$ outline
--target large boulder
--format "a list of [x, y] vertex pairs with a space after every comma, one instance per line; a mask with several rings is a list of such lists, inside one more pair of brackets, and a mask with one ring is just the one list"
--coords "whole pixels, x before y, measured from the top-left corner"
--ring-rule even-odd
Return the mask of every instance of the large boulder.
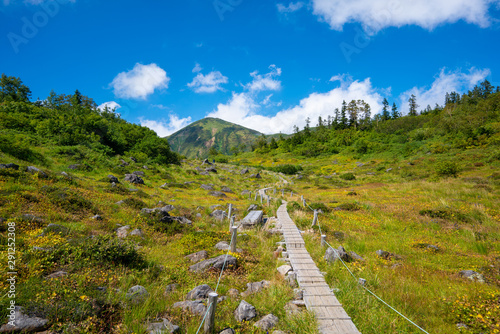
[[268, 314], [254, 324], [254, 326], [259, 328], [265, 331], [267, 331], [273, 327], [277, 324], [279, 320], [276, 316], [272, 314]]
[[261, 290], [270, 286], [270, 282], [269, 281], [263, 280], [264, 281], [247, 283], [247, 290], [242, 293], [242, 296], [245, 297], [250, 295], [256, 293], [260, 292]]
[[207, 308], [204, 304], [204, 300], [189, 300], [187, 301], [177, 302], [173, 304], [174, 309], [175, 308], [181, 308], [186, 311], [188, 311], [193, 314], [200, 315], [204, 315], [206, 312]]
[[204, 299], [208, 298], [209, 293], [213, 291], [208, 284], [204, 284], [203, 285], [197, 286], [186, 295], [186, 299], [189, 300]]
[[199, 262], [208, 258], [208, 252], [203, 250], [204, 251], [201, 251], [187, 255], [187, 256], [184, 257], [188, 259], [192, 262], [195, 263]]
[[233, 193], [233, 191], [228, 187], [225, 186], [221, 188], [221, 191], [227, 193]]
[[161, 322], [152, 323], [148, 324], [147, 329], [148, 333], [151, 334], [160, 334], [175, 333], [179, 333], [180, 329], [179, 326], [177, 326], [173, 324], [168, 320], [164, 318], [163, 317]]
[[200, 187], [205, 190], [209, 190], [210, 191], [214, 190], [213, 185], [207, 184], [209, 185], [205, 184], [202, 184]]
[[116, 233], [117, 237], [123, 239], [121, 238], [125, 238], [129, 235], [128, 234], [130, 227], [131, 226], [128, 225], [120, 227], [116, 230]]
[[224, 198], [228, 196], [223, 192], [217, 191], [212, 191], [208, 193], [210, 194], [209, 195], [216, 197], [224, 197]]
[[205, 169], [205, 172], [212, 173], [217, 173], [217, 169], [216, 169], [213, 167], [209, 167]]
[[291, 271], [292, 271], [292, 267], [288, 265], [283, 265], [277, 268], [277, 269], [280, 274], [283, 278]]
[[483, 275], [479, 273], [472, 270], [464, 270], [459, 273], [461, 277], [467, 278], [473, 281], [476, 281], [480, 283], [485, 283], [485, 280]]
[[241, 170], [240, 173], [242, 175], [249, 173], [249, 169], [245, 168]]
[[28, 166], [26, 170], [28, 172], [32, 174], [38, 174], [38, 177], [45, 178], [47, 178], [48, 177], [46, 173], [40, 169], [36, 167], [32, 166]]
[[[233, 268], [237, 267], [237, 259], [230, 255], [220, 255], [220, 256], [213, 258], [205, 260], [189, 267], [189, 270], [193, 272], [200, 273], [206, 271], [210, 269], [216, 269], [221, 270], [223, 266], [227, 269], [228, 268]], [[224, 266], [225, 260], [226, 262]]]
[[328, 262], [332, 263], [336, 261], [340, 258], [341, 259], [345, 262], [349, 262], [352, 260], [350, 256], [341, 245], [339, 248], [335, 250], [329, 247], [326, 251], [324, 259]]
[[234, 315], [237, 321], [241, 322], [243, 321], [247, 321], [251, 320], [256, 317], [256, 310], [254, 306], [243, 300], [242, 300], [237, 308], [234, 312]]
[[127, 181], [134, 184], [144, 184], [144, 183], [143, 179], [139, 176], [134, 174], [126, 174], [125, 177], [125, 181]]
[[149, 294], [147, 290], [142, 286], [138, 285], [131, 287], [128, 291], [126, 295], [126, 298], [130, 300], [132, 304], [138, 304], [143, 302], [148, 298]]
[[23, 308], [19, 306], [10, 306], [6, 309], [9, 313], [8, 319], [9, 323], [2, 325], [0, 329], [0, 333], [28, 333], [39, 332], [45, 330], [49, 327], [49, 320], [33, 316], [29, 316], [23, 313]]
[[219, 221], [223, 221], [225, 217], [225, 212], [221, 210], [215, 210], [209, 215]]
[[0, 169], [12, 169], [17, 170], [19, 169], [19, 165], [13, 163], [10, 163], [6, 164], [0, 164]]

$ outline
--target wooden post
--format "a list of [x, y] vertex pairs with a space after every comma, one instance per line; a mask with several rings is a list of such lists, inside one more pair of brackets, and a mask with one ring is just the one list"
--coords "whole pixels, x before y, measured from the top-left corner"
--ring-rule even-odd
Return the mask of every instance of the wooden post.
[[293, 197], [293, 191], [291, 191], [291, 195], [289, 196]]
[[267, 196], [267, 205], [269, 208], [270, 204], [270, 198], [271, 197]]
[[218, 296], [218, 294], [214, 292], [210, 292], [209, 294], [208, 301], [209, 313], [206, 318], [205, 320], [204, 327], [204, 333], [207, 334], [212, 334], [214, 330], [215, 326], [215, 314]]
[[312, 226], [315, 226], [317, 224], [318, 216], [318, 211], [316, 210], [314, 210], [314, 216], [312, 224]]
[[257, 191], [255, 194], [254, 201], [257, 201], [258, 193]]
[[232, 235], [231, 240], [231, 252], [236, 253], [237, 234], [237, 232], [238, 227], [234, 226], [232, 227], [231, 228]]
[[251, 190], [249, 193], [249, 199], [250, 201], [252, 197], [251, 196], [252, 192], [251, 194]]
[[260, 198], [260, 203], [263, 204], [263, 197], [261, 193]]
[[231, 231], [232, 226], [233, 228], [235, 218], [234, 217], [233, 215], [231, 218], [230, 216], [230, 223], [229, 230]]
[[307, 204], [305, 199], [303, 199], [303, 207], [306, 207], [306, 203]]
[[273, 189], [273, 194], [276, 194], [276, 188]]
[[321, 235], [321, 246], [326, 246], [326, 235]]
[[284, 196], [284, 189], [282, 189], [282, 196]]
[[228, 216], [228, 220], [230, 220], [232, 215], [232, 205], [233, 204], [229, 203]]

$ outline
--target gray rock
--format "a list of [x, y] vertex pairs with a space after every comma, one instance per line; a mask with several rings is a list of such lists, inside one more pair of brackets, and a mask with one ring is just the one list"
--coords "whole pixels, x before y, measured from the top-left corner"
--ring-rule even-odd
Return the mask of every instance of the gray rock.
[[483, 275], [479, 273], [472, 270], [464, 270], [459, 273], [461, 277], [467, 278], [473, 281], [476, 281], [480, 283], [485, 283], [485, 280]]
[[135, 163], [137, 163], [137, 159], [134, 157], [129, 157], [129, 159]]
[[30, 214], [24, 214], [20, 217], [22, 221], [33, 222], [39, 223], [43, 223], [44, 221], [45, 220], [37, 216]]
[[242, 175], [249, 173], [249, 169], [245, 168], [241, 170], [240, 173]]
[[294, 289], [294, 299], [297, 300], [302, 300], [304, 295], [304, 290], [302, 289]]
[[222, 241], [220, 242], [215, 245], [215, 248], [219, 250], [223, 250], [224, 251], [229, 249], [229, 243], [225, 241]]
[[217, 173], [217, 169], [216, 169], [213, 167], [209, 167], [205, 169], [205, 172], [212, 173]]
[[292, 302], [290, 302], [286, 304], [285, 307], [284, 307], [287, 314], [288, 315], [296, 315], [302, 312], [301, 308], [297, 305]]
[[434, 245], [427, 245], [427, 247], [426, 248], [430, 250], [435, 252], [439, 252], [440, 250], [438, 246]]
[[189, 300], [204, 299], [208, 298], [209, 293], [213, 291], [208, 284], [204, 284], [203, 285], [197, 286], [186, 295], [186, 299]]
[[235, 334], [235, 331], [231, 328], [227, 328], [223, 330], [218, 334]]
[[242, 296], [245, 297], [250, 295], [256, 293], [260, 292], [261, 290], [270, 286], [270, 282], [269, 281], [263, 280], [264, 281], [247, 283], [247, 290], [242, 293]]
[[392, 168], [388, 168], [387, 170], [386, 168], [386, 172], [389, 172], [393, 170]]
[[120, 238], [126, 238], [128, 234], [130, 227], [129, 225], [125, 225], [127, 226], [119, 227], [116, 231], [117, 237]]
[[164, 318], [162, 318], [162, 322], [152, 323], [150, 323], [147, 327], [147, 331], [151, 334], [161, 334], [174, 333], [178, 333], [181, 331], [180, 330], [179, 326], [173, 325], [171, 322]]
[[243, 190], [241, 193], [241, 195], [249, 195], [251, 192], [248, 190]]
[[210, 190], [208, 191], [214, 190], [214, 189], [212, 185], [202, 184], [200, 187], [205, 190]]
[[120, 183], [121, 182], [117, 180], [119, 179], [115, 176], [110, 174], [108, 175], [109, 183], [113, 183], [113, 181], [116, 185], [116, 183]]
[[139, 176], [134, 174], [126, 174], [125, 177], [125, 181], [127, 181], [134, 184], [144, 184], [144, 183], [143, 179]]
[[141, 167], [144, 168], [142, 169], [149, 170], [149, 167], [145, 165]]
[[283, 278], [288, 274], [288, 272], [292, 271], [292, 267], [288, 265], [283, 265], [277, 268], [277, 269], [280, 274]]
[[358, 280], [358, 284], [362, 285], [360, 286], [365, 286], [367, 282], [366, 279], [360, 278]]
[[103, 220], [103, 217], [99, 215], [93, 215], [95, 216], [91, 217], [91, 219], [96, 220]]
[[8, 321], [13, 320], [14, 326], [10, 325], [9, 323], [2, 325], [0, 329], [0, 333], [16, 333], [21, 332], [25, 333], [38, 332], [45, 330], [49, 327], [49, 320], [38, 317], [31, 317], [23, 313], [23, 308], [19, 306], [14, 306], [13, 310], [7, 310], [12, 316], [12, 318], [8, 317]]
[[352, 251], [351, 250], [348, 254], [351, 260], [364, 262], [365, 260], [365, 259], [356, 253]]
[[329, 247], [326, 251], [324, 259], [328, 262], [334, 263], [336, 261], [340, 258], [341, 259], [345, 262], [350, 262], [351, 260], [350, 256], [349, 255], [341, 245], [338, 249], [334, 250], [333, 249]]
[[130, 234], [130, 236], [137, 236], [142, 238], [143, 236], [144, 238], [144, 234], [141, 229], [134, 229]]
[[267, 331], [273, 327], [277, 324], [279, 320], [276, 316], [272, 314], [268, 314], [254, 324], [254, 326], [259, 328], [265, 331]]
[[[213, 258], [205, 260], [189, 267], [189, 270], [193, 272], [200, 273], [212, 268], [216, 269], [221, 270], [223, 266], [223, 264], [225, 268], [233, 268], [237, 267], [237, 259], [231, 255], [220, 255], [220, 256]], [[226, 261], [225, 265], [223, 263]], [[227, 260], [226, 260], [226, 256], [227, 256]]]
[[242, 222], [243, 227], [250, 228], [248, 227], [253, 227], [262, 222], [263, 215], [263, 211], [261, 210], [253, 210], [248, 213], [248, 215], [242, 220], [241, 224]]
[[6, 164], [0, 164], [0, 169], [12, 169], [17, 170], [19, 169], [19, 165], [13, 163], [10, 163]]
[[57, 234], [65, 236], [69, 234], [70, 233], [70, 229], [64, 226], [56, 224], [50, 223], [43, 231], [41, 234], [41, 236], [45, 236], [48, 234]]
[[198, 175], [209, 176], [210, 175], [209, 172], [203, 171], [198, 173], [200, 174]]
[[225, 212], [221, 210], [215, 210], [209, 215], [219, 221], [223, 221], [225, 217]]
[[285, 276], [285, 280], [291, 288], [295, 288], [298, 287], [297, 278], [297, 273], [293, 271], [290, 271], [286, 277]]
[[221, 191], [227, 193], [235, 193], [228, 187], [225, 186], [221, 188]]
[[204, 260], [208, 258], [208, 252], [203, 250], [186, 256], [184, 257], [189, 260], [194, 263]]
[[[232, 298], [236, 298], [240, 296], [240, 294], [239, 290], [235, 289], [236, 288], [232, 288], [228, 290], [227, 295]], [[248, 287], [248, 284], [247, 285]]]
[[174, 309], [175, 308], [182, 308], [183, 310], [191, 312], [193, 314], [200, 315], [204, 315], [206, 312], [207, 308], [204, 304], [204, 300], [189, 300], [187, 301], [177, 302], [173, 304]]
[[258, 174], [254, 174], [250, 175], [250, 178], [256, 178], [261, 179], [262, 178], [260, 174], [261, 173], [256, 173]]
[[164, 296], [165, 296], [177, 290], [180, 286], [179, 284], [174, 283], [172, 284], [167, 285], [164, 291]]
[[121, 205], [125, 203], [125, 201], [123, 200], [121, 200], [115, 203], [117, 205]]
[[212, 165], [212, 163], [207, 159], [205, 159], [202, 163], [202, 165]]
[[386, 259], [390, 258], [391, 254], [390, 252], [382, 250], [377, 250], [376, 253], [379, 257]]
[[212, 191], [208, 193], [210, 194], [209, 195], [216, 197], [224, 197], [224, 198], [228, 196], [223, 192], [217, 191]]
[[38, 174], [38, 176], [42, 178], [46, 178], [48, 177], [46, 173], [38, 168], [37, 168], [33, 166], [28, 166], [26, 170], [28, 172], [32, 174]]
[[126, 295], [126, 298], [130, 300], [132, 303], [136, 304], [141, 303], [147, 299], [149, 295], [148, 291], [142, 286], [138, 285], [131, 287], [128, 291]]
[[134, 171], [132, 174], [139, 176], [144, 176], [145, 174], [145, 172], [141, 171]]
[[256, 317], [256, 310], [254, 306], [243, 300], [242, 300], [237, 308], [234, 312], [234, 315], [237, 321], [241, 322], [243, 321], [247, 321], [251, 320]]
[[51, 279], [60, 278], [68, 275], [68, 273], [64, 271], [58, 271], [56, 272], [55, 272], [45, 277], [47, 279]]

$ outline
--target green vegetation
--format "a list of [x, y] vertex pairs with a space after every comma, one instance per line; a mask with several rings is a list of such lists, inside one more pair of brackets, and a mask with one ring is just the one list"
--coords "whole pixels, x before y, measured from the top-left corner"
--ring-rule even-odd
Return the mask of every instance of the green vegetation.
[[[65, 333], [146, 333], [145, 325], [165, 317], [180, 327], [182, 333], [195, 333], [202, 317], [172, 306], [183, 299], [190, 290], [201, 284], [217, 285], [220, 271], [192, 272], [186, 255], [205, 250], [210, 258], [227, 253], [214, 248], [221, 241], [229, 242], [228, 222], [209, 216], [216, 209], [226, 210], [230, 202], [239, 221], [251, 204], [259, 204], [242, 191], [276, 187], [276, 200], [262, 210], [270, 218], [284, 201], [293, 220], [302, 231], [309, 252], [361, 333], [421, 333], [366, 292], [341, 264], [324, 261], [325, 249], [320, 246], [319, 227], [331, 245], [360, 255], [365, 260], [346, 263], [354, 275], [365, 279], [369, 289], [431, 333], [499, 333], [500, 313], [500, 204], [499, 93], [488, 92], [486, 83], [464, 95], [448, 94], [444, 108], [427, 108], [418, 115], [401, 117], [395, 105], [390, 113], [388, 100], [380, 117], [361, 120], [353, 115], [369, 115], [370, 109], [362, 100], [344, 104], [337, 117], [286, 137], [257, 137], [256, 142], [244, 142], [254, 151], [228, 155], [219, 146], [206, 154], [216, 161], [217, 174], [200, 175], [201, 160], [180, 161], [179, 156], [168, 149], [168, 142], [144, 128], [123, 121], [114, 112], [96, 110], [92, 101], [78, 92], [68, 96], [53, 94], [44, 102], [29, 102], [30, 94], [19, 79], [3, 76], [0, 82], [0, 164], [17, 163], [20, 169], [0, 168], [0, 218], [0, 243], [7, 246], [7, 222], [16, 222], [17, 285], [16, 302], [30, 313], [51, 320], [51, 331]], [[255, 320], [239, 323], [232, 316], [242, 297], [229, 297], [229, 289], [247, 290], [247, 283], [268, 280], [271, 287], [243, 298], [256, 307], [259, 317], [273, 312], [280, 320], [276, 328], [291, 333], [318, 333], [312, 313], [287, 314], [284, 306], [293, 299], [294, 291], [275, 270], [282, 263], [272, 255], [281, 237], [260, 228], [246, 231], [238, 235], [238, 267], [225, 270], [217, 292], [228, 298], [217, 305], [216, 332], [230, 326], [240, 333], [264, 333], [253, 326]], [[134, 285], [145, 286], [150, 296], [142, 303], [132, 303], [125, 293]], [[484, 283], [459, 276], [462, 270], [473, 270], [484, 278]], [[124, 180], [126, 174], [138, 171], [145, 184], [131, 184]], [[216, 192], [231, 187], [224, 197], [214, 197], [200, 185], [211, 185]], [[313, 211], [299, 200], [302, 194], [311, 208], [320, 211], [318, 225], [312, 227]], [[5, 318], [8, 297], [0, 297], [0, 317]], [[163, 207], [173, 205], [168, 214], [141, 209]], [[0, 287], [7, 290], [6, 271], [0, 275]], [[67, 274], [50, 280], [48, 275], [62, 270]], [[166, 286], [174, 283], [180, 286], [166, 295]], [[378, 257], [376, 250], [391, 252], [387, 258]], [[127, 235], [119, 238], [117, 229], [126, 227]], [[250, 166], [250, 173], [241, 175], [241, 166]], [[0, 264], [6, 269], [8, 257], [1, 257]], [[36, 166], [40, 171], [28, 171], [27, 166]], [[263, 179], [248, 177], [259, 172]], [[119, 180], [112, 183], [110, 173]]]

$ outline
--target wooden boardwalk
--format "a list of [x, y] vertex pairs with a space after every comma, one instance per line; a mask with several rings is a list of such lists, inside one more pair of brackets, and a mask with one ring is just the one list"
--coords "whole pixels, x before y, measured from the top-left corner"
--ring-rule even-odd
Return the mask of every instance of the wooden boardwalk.
[[306, 249], [304, 241], [300, 232], [289, 216], [286, 208], [286, 204], [282, 204], [278, 210], [277, 217], [281, 225], [286, 244], [287, 253], [294, 272], [297, 273], [297, 278], [300, 288], [304, 290], [304, 299], [307, 309], [314, 312], [318, 320], [320, 333], [327, 334], [360, 334], [356, 327], [337, 299], [309, 254]]

